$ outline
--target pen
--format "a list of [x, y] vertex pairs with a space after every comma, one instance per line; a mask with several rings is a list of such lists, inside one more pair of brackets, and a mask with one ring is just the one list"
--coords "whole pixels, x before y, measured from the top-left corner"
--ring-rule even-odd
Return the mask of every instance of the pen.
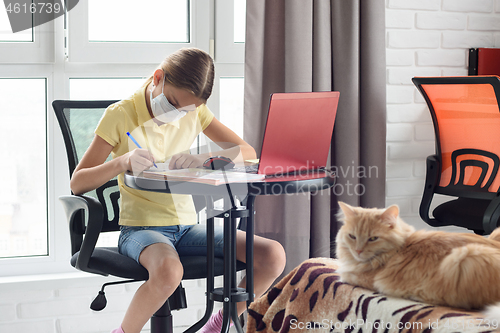
[[[126, 133], [128, 136], [139, 149], [143, 149], [142, 148], [140, 145], [135, 139], [129, 132], [126, 132]], [[154, 161], [153, 162], [153, 166], [154, 164], [155, 168], [158, 168]]]

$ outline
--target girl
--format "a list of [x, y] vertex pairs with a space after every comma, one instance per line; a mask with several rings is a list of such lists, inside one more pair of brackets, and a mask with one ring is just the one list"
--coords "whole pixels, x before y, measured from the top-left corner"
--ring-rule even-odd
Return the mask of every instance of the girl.
[[[96, 130], [94, 139], [75, 170], [70, 183], [73, 193], [80, 194], [96, 188], [118, 175], [121, 196], [119, 252], [136, 260], [148, 270], [149, 278], [137, 291], [131, 302], [120, 327], [112, 332], [139, 333], [150, 317], [159, 309], [178, 286], [183, 275], [183, 268], [178, 256], [195, 252], [193, 243], [206, 242], [205, 226], [196, 224], [196, 215], [191, 197], [133, 190], [123, 185], [123, 175], [125, 171], [140, 172], [151, 167], [157, 161], [164, 161], [170, 157], [169, 168], [200, 167], [212, 154], [193, 155], [185, 153], [201, 131], [214, 142], [223, 142], [227, 144], [219, 144], [223, 150], [216, 153], [238, 161], [255, 158], [255, 152], [253, 148], [215, 118], [205, 103], [211, 94], [214, 77], [214, 62], [206, 52], [194, 48], [186, 48], [173, 53], [163, 61], [155, 72], [133, 96], [108, 107]], [[283, 248], [278, 242], [255, 236], [254, 247], [254, 288], [256, 296], [261, 296], [283, 271], [286, 259]], [[222, 311], [213, 315], [201, 332], [221, 332]], [[237, 230], [237, 260], [245, 262], [245, 233]], [[216, 255], [222, 256], [222, 227], [215, 231]], [[144, 149], [137, 148], [127, 137], [127, 132], [131, 133]], [[239, 315], [245, 310], [245, 301], [237, 305]], [[110, 162], [105, 162], [110, 153], [113, 158]], [[206, 245], [198, 248], [205, 252]]]

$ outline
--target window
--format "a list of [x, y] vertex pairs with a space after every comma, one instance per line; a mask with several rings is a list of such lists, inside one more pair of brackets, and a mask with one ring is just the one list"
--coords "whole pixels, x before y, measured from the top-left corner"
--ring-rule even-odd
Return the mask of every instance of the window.
[[76, 7], [68, 13], [69, 19], [69, 60], [73, 62], [120, 63], [150, 63], [159, 64], [165, 56], [182, 47], [198, 47], [208, 52], [209, 46], [209, 1], [167, 0], [147, 0], [141, 1], [125, 0], [91, 0], [80, 1]]
[[225, 125], [229, 127], [237, 134], [241, 137], [243, 137], [243, 119], [244, 83], [244, 77], [220, 77], [220, 119]]
[[[0, 197], [0, 276], [68, 272], [75, 272], [69, 264], [70, 250], [67, 221], [58, 197], [70, 193], [66, 152], [60, 130], [51, 105], [54, 99], [123, 99], [134, 93], [167, 55], [182, 47], [197, 47], [211, 53], [214, 57], [217, 77], [208, 105], [215, 115], [238, 134], [242, 136], [242, 122], [244, 53], [244, 0], [195, 1], [191, 0], [145, 0], [140, 2], [129, 0], [82, 0], [65, 15], [47, 23], [13, 34], [5, 11], [0, 8], [0, 106], [2, 110], [2, 121], [0, 125], [0, 143], [2, 154], [14, 162], [1, 164], [0, 172], [13, 176], [5, 178]], [[101, 243], [117, 245], [116, 235], [109, 235], [108, 239], [100, 239]], [[151, 17], [161, 17], [158, 30]], [[132, 16], [135, 24], [127, 24]], [[221, 32], [229, 26], [231, 31]]]
[[[189, 43], [190, 39], [189, 22], [189, 1], [185, 0], [163, 0], [159, 1], [145, 0], [138, 2], [134, 0], [122, 0], [118, 3], [112, 0], [89, 0], [88, 13], [88, 40], [91, 42], [146, 42], [169, 43]], [[154, 13], [164, 13], [157, 16], [157, 24], [151, 20], [154, 19]], [[109, 29], [112, 25], [113, 29]]]
[[144, 82], [146, 78], [72, 78], [69, 80], [70, 84], [70, 99], [77, 100], [117, 100], [126, 98], [132, 95]]
[[246, 0], [217, 0], [216, 17], [222, 18], [216, 21], [216, 51], [215, 55], [216, 61], [223, 63], [244, 63], [244, 50], [245, 30], [245, 16]]
[[40, 26], [34, 27], [15, 33], [12, 32], [11, 26], [5, 6], [0, 6], [0, 63], [46, 63], [54, 61], [54, 21], [49, 22]]
[[246, 0], [234, 0], [234, 20], [233, 18], [234, 25], [234, 34], [233, 43], [245, 43], [246, 23]]
[[[2, 191], [0, 191], [0, 258], [26, 256], [46, 255], [48, 251], [47, 240], [47, 232], [46, 141], [39, 138], [46, 138], [46, 79], [0, 79], [0, 89], [3, 95], [0, 101], [0, 109], [2, 109], [2, 120], [0, 124], [0, 143], [3, 161], [0, 165], [0, 174], [4, 175], [2, 179]], [[28, 90], [30, 95], [25, 95]]]
[[0, 42], [33, 42], [34, 38], [33, 37], [33, 28], [13, 34], [12, 31], [8, 16], [6, 11], [0, 10]]

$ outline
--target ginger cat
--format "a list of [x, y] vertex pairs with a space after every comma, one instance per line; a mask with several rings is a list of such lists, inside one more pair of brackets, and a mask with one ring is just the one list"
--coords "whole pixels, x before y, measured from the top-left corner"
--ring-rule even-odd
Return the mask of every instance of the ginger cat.
[[385, 209], [368, 209], [350, 206], [339, 201], [343, 214], [344, 224], [339, 231], [336, 240], [336, 251], [340, 267], [339, 271], [342, 281], [389, 295], [437, 305], [442, 305], [470, 309], [479, 309], [500, 302], [500, 227], [487, 238], [475, 234], [434, 231], [416, 231], [399, 217], [399, 208], [395, 205]]

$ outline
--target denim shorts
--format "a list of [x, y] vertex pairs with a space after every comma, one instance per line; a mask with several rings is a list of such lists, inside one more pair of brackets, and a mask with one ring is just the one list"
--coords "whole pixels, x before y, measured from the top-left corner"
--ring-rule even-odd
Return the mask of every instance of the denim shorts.
[[[119, 237], [118, 246], [119, 252], [135, 260], [139, 263], [139, 257], [142, 251], [148, 246], [157, 243], [164, 243], [173, 247], [180, 256], [205, 256], [207, 253], [207, 246], [206, 225], [195, 224], [195, 225], [156, 226], [149, 227], [120, 226], [121, 233]], [[223, 227], [214, 227], [214, 235], [215, 257], [223, 257]]]

